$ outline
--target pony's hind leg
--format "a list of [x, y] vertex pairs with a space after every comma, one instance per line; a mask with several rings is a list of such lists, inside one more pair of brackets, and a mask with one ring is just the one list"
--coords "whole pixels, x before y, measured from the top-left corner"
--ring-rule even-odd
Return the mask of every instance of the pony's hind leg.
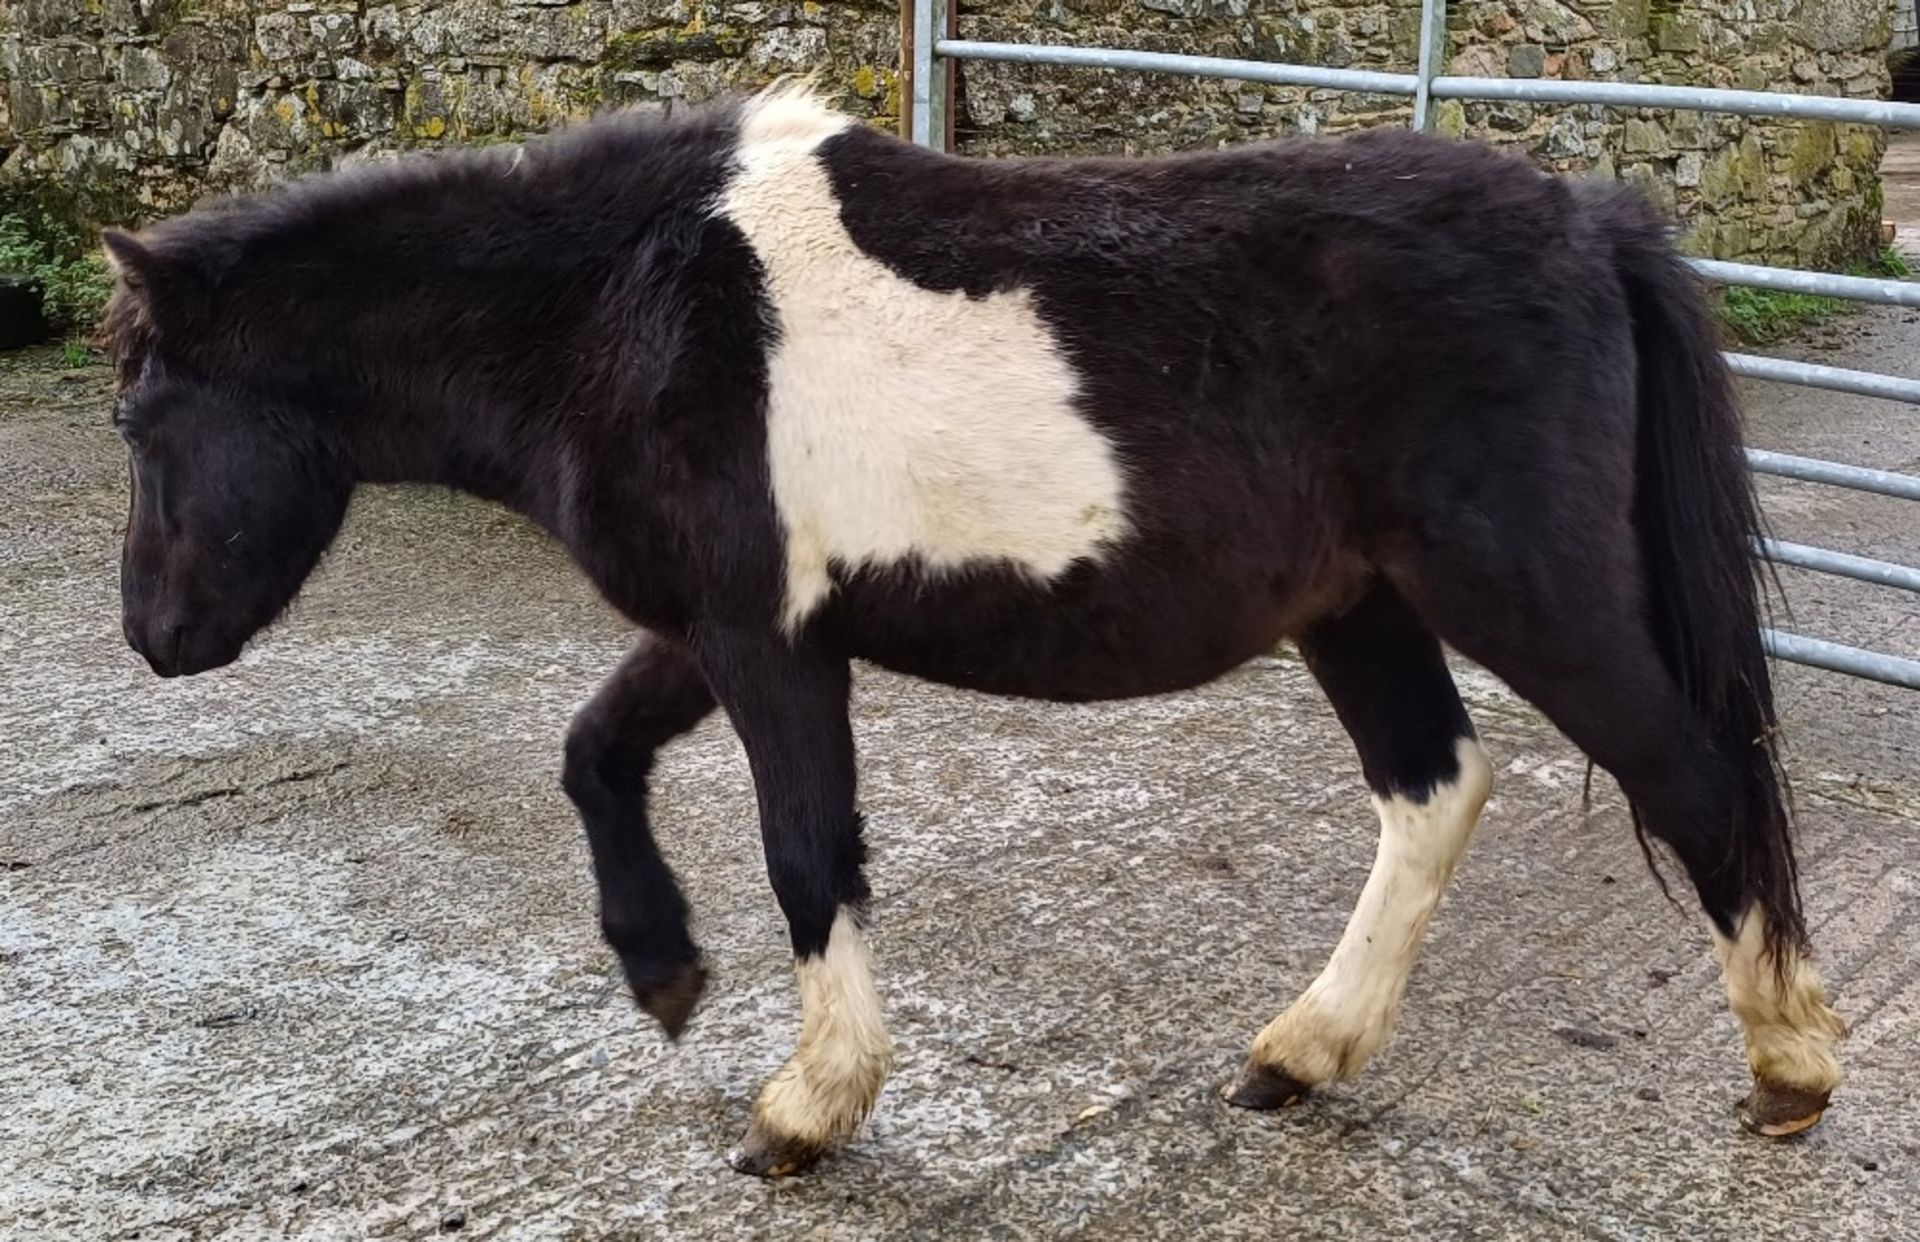
[[562, 781], [586, 828], [601, 899], [601, 925], [604, 936], [619, 955], [638, 1004], [661, 1024], [669, 1038], [678, 1037], [700, 996], [707, 975], [687, 928], [688, 907], [653, 839], [648, 822], [648, 779], [657, 748], [694, 727], [712, 710], [714, 700], [692, 658], [678, 646], [645, 633], [620, 666], [574, 720], [567, 737]]
[[1635, 577], [1569, 567], [1545, 583], [1496, 582], [1463, 562], [1426, 571], [1402, 586], [1422, 616], [1451, 644], [1495, 673], [1546, 714], [1569, 739], [1619, 782], [1646, 833], [1667, 845], [1692, 881], [1711, 926], [1732, 1010], [1742, 1023], [1754, 1087], [1740, 1111], [1747, 1128], [1773, 1137], [1793, 1133], [1817, 1123], [1840, 1076], [1833, 1048], [1844, 1032], [1808, 959], [1783, 811], [1761, 738], [1747, 732], [1717, 737], [1669, 673], [1640, 608]]
[[1356, 745], [1382, 828], [1373, 868], [1339, 944], [1321, 974], [1287, 1010], [1258, 1034], [1240, 1079], [1226, 1090], [1228, 1101], [1248, 1108], [1273, 1108], [1296, 1101], [1315, 1085], [1356, 1074], [1388, 1038], [1426, 927], [1491, 789], [1491, 771], [1448, 672], [1439, 643], [1391, 588], [1380, 582], [1346, 614], [1319, 622], [1300, 640], [1300, 649]]

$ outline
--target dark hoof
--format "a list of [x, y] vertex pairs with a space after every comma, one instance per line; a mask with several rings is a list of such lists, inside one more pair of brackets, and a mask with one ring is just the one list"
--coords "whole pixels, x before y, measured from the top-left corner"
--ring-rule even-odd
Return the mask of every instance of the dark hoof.
[[635, 996], [638, 1006], [658, 1021], [669, 1040], [677, 1040], [684, 1029], [703, 992], [707, 977], [706, 969], [698, 961], [688, 964], [659, 984], [643, 989], [636, 986]]
[[1222, 1090], [1223, 1099], [1236, 1107], [1267, 1111], [1298, 1104], [1310, 1093], [1310, 1087], [1279, 1068], [1250, 1063], [1243, 1070], [1239, 1079]]
[[728, 1155], [728, 1162], [736, 1171], [764, 1178], [782, 1178], [804, 1172], [825, 1153], [826, 1147], [766, 1133], [756, 1121], [741, 1142]]
[[1752, 1093], [1740, 1104], [1739, 1114], [1743, 1125], [1753, 1133], [1772, 1138], [1788, 1137], [1809, 1129], [1820, 1121], [1830, 1101], [1830, 1093], [1756, 1079]]

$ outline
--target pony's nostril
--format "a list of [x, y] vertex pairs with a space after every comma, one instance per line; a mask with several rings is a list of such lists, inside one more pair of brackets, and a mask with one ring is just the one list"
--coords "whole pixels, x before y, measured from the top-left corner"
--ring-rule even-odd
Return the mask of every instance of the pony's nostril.
[[176, 622], [164, 626], [162, 633], [161, 649], [170, 667], [179, 668], [181, 663], [181, 653], [183, 649], [188, 628], [185, 624]]
[[159, 621], [137, 629], [130, 622], [127, 626], [129, 642], [144, 657], [155, 672], [164, 677], [179, 675], [189, 629], [186, 624], [176, 621]]

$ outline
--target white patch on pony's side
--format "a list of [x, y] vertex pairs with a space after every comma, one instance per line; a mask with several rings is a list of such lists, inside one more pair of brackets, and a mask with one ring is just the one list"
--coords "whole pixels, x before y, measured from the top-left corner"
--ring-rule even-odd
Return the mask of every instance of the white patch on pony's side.
[[1439, 785], [1423, 803], [1398, 796], [1373, 800], [1383, 826], [1372, 870], [1339, 943], [1323, 971], [1288, 1010], [1262, 1030], [1251, 1047], [1252, 1062], [1281, 1070], [1306, 1086], [1352, 1076], [1380, 1049], [1393, 1029], [1402, 996], [1427, 927], [1455, 867], [1464, 852], [1492, 786], [1492, 770], [1484, 751], [1472, 738], [1457, 743], [1458, 776], [1452, 783]]
[[869, 1113], [892, 1065], [892, 1047], [872, 978], [870, 953], [852, 915], [843, 908], [833, 923], [825, 953], [798, 961], [796, 971], [802, 1003], [802, 1029], [794, 1054], [765, 1087], [757, 1101], [754, 1124], [763, 1133], [811, 1147], [821, 1147], [851, 1134]]
[[1823, 985], [1815, 968], [1795, 950], [1780, 972], [1766, 949], [1766, 915], [1756, 905], [1741, 919], [1735, 937], [1730, 939], [1713, 930], [1715, 953], [1722, 966], [1730, 1007], [1742, 1025], [1747, 1056], [1755, 1078], [1761, 1082], [1820, 1095], [1831, 1092], [1839, 1082], [1840, 1070], [1832, 1048], [1846, 1033], [1845, 1023], [1826, 1004]]
[[860, 249], [847, 230], [818, 146], [850, 125], [802, 90], [777, 89], [756, 99], [744, 112], [734, 174], [716, 209], [743, 232], [762, 264], [779, 339], [769, 360], [768, 450], [772, 489], [787, 543], [783, 624], [794, 631], [830, 596], [835, 563], [849, 570], [914, 561], [945, 571], [984, 560], [1011, 565], [1045, 582], [1083, 558], [1097, 558], [1126, 534], [1123, 473], [1112, 446], [1074, 410], [1078, 379], [1025, 288], [975, 298], [917, 287]]

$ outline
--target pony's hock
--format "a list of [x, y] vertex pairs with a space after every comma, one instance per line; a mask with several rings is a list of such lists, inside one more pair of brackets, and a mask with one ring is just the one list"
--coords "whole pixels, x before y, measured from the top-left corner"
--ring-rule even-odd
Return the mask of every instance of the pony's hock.
[[1162, 694], [1207, 683], [1291, 637], [1354, 743], [1381, 827], [1373, 868], [1325, 970], [1253, 1040], [1235, 1103], [1271, 1107], [1360, 1072], [1391, 1034], [1421, 941], [1489, 796], [1493, 771], [1447, 669], [1443, 641], [1503, 679], [1620, 782], [1643, 829], [1677, 857], [1704, 908], [1755, 1077], [1748, 1124], [1775, 1135], [1813, 1123], [1837, 1081], [1837, 1024], [1808, 960], [1788, 824], [1771, 753], [1774, 708], [1755, 615], [1754, 516], [1727, 373], [1699, 294], [1654, 214], [1630, 190], [1559, 183], [1476, 146], [1392, 133], [1146, 160], [971, 162], [906, 146], [784, 90], [668, 121], [615, 117], [531, 148], [365, 168], [107, 242], [122, 281], [108, 318], [122, 385], [115, 417], [134, 459], [121, 582], [127, 639], [165, 676], [222, 666], [284, 608], [332, 539], [359, 483], [421, 480], [510, 504], [546, 528], [643, 635], [568, 733], [563, 782], [587, 830], [605, 931], [646, 1009], [677, 1035], [705, 980], [687, 903], [651, 832], [647, 800], [655, 753], [723, 707], [752, 769], [767, 873], [788, 925], [802, 1018], [794, 1053], [761, 1091], [735, 1164], [762, 1175], [797, 1171], [859, 1130], [894, 1062], [861, 914], [869, 903], [849, 701], [852, 660], [991, 694], [1080, 702]]

